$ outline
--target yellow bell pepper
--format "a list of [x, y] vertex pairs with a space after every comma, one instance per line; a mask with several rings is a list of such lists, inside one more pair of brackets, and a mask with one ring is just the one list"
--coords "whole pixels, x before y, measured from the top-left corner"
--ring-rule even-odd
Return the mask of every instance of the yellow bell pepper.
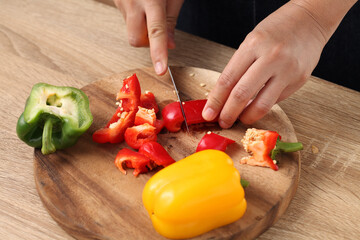
[[150, 216], [154, 227], [158, 233], [168, 238], [178, 239], [194, 237], [219, 227], [236, 221], [242, 217], [245, 212], [247, 204], [244, 195], [244, 190], [240, 183], [240, 175], [237, 169], [233, 165], [233, 161], [226, 153], [216, 150], [205, 150], [196, 153], [177, 162], [161, 170], [157, 173], [146, 183], [142, 196], [144, 205]]

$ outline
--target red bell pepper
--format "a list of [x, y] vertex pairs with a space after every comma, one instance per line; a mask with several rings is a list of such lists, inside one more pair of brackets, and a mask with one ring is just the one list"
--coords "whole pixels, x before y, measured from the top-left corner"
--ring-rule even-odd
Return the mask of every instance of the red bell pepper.
[[164, 120], [160, 119], [161, 120], [157, 119], [156, 119], [155, 123], [156, 133], [157, 134], [163, 129], [164, 125]]
[[[165, 106], [162, 111], [162, 115], [164, 120], [165, 127], [171, 132], [175, 132], [179, 131], [184, 120], [180, 106], [180, 102], [174, 102]], [[207, 121], [203, 119], [202, 115], [202, 111], [206, 103], [207, 99], [202, 99], [200, 100], [194, 100], [183, 102], [183, 107], [187, 121], [188, 125], [207, 122]], [[217, 117], [216, 119], [210, 122], [217, 122]]]
[[115, 113], [105, 127], [98, 130], [94, 132], [93, 137], [93, 141], [100, 143], [104, 143], [108, 142], [113, 143], [118, 143], [124, 141], [124, 134], [126, 129], [134, 125], [135, 117], [136, 112], [140, 103], [140, 97], [141, 93], [140, 84], [135, 73], [133, 75], [123, 80], [123, 85], [117, 94], [118, 106]]
[[121, 107], [118, 107], [112, 117], [108, 122], [105, 127], [106, 128], [108, 128], [111, 124], [116, 122], [118, 121], [120, 117], [122, 112], [124, 112], [122, 108], [121, 110]]
[[278, 170], [277, 162], [275, 159], [276, 154], [281, 151], [286, 152], [292, 152], [304, 149], [303, 146], [300, 142], [294, 143], [282, 142], [281, 137], [277, 132], [273, 131], [263, 130], [252, 128], [247, 130], [245, 135], [241, 141], [242, 141], [245, 150], [251, 154], [251, 156], [242, 158], [239, 163], [260, 166], [270, 167], [274, 170]]
[[144, 108], [139, 106], [135, 118], [135, 125], [141, 125], [147, 123], [153, 126], [155, 126], [156, 120], [156, 115], [154, 109], [150, 109]]
[[147, 123], [144, 124], [127, 128], [124, 135], [126, 143], [131, 147], [135, 149], [139, 149], [141, 145], [142, 145], [147, 142], [152, 141], [157, 141], [156, 128]]
[[140, 153], [146, 156], [152, 160], [156, 165], [165, 167], [173, 163], [175, 163], [175, 161], [169, 154], [161, 144], [160, 144], [156, 142], [152, 141], [144, 144], [139, 148], [139, 153]]
[[124, 165], [128, 168], [134, 168], [133, 175], [137, 176], [141, 173], [145, 173], [152, 169], [153, 167], [149, 158], [144, 155], [126, 148], [122, 148], [118, 153], [115, 159], [115, 164], [119, 169], [122, 173], [126, 174], [126, 170], [124, 169]]
[[206, 134], [205, 134], [200, 141], [197, 147], [196, 152], [208, 149], [213, 149], [222, 151], [226, 152], [225, 151], [228, 145], [234, 143], [235, 141], [230, 139], [211, 132], [210, 132]]
[[137, 74], [133, 74], [133, 75], [123, 80], [123, 85], [119, 92], [118, 92], [116, 100], [120, 100], [119, 103], [119, 107], [123, 109], [123, 111], [137, 111], [140, 104], [140, 100], [141, 92], [140, 84], [136, 75]]
[[154, 109], [154, 110], [156, 114], [159, 110], [159, 108], [156, 102], [156, 101], [155, 97], [153, 93], [148, 91], [145, 91], [145, 93], [141, 94], [140, 99], [140, 106], [149, 109]]
[[156, 129], [155, 131], [157, 135], [160, 131], [161, 131], [164, 126], [164, 121], [162, 120], [156, 119], [156, 115], [154, 109], [151, 109], [151, 110], [141, 107], [139, 107], [139, 109], [137, 113], [136, 114], [135, 121], [135, 125], [141, 125], [145, 123], [147, 123], [155, 127]]
[[93, 141], [97, 142], [98, 143], [108, 143], [106, 142], [114, 143], [118, 143], [123, 141], [124, 139], [124, 134], [127, 128], [133, 126], [135, 118], [135, 113], [134, 111], [126, 112], [121, 112], [117, 110], [117, 111], [107, 125], [106, 124], [107, 127], [99, 129], [100, 130], [95, 131], [93, 135], [92, 134]]

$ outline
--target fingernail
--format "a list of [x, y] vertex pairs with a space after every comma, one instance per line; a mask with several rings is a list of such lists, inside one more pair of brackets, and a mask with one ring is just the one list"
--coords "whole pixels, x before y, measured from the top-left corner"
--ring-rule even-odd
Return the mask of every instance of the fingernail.
[[155, 65], [155, 71], [158, 75], [159, 74], [163, 73], [164, 70], [163, 65], [161, 62], [156, 62]]
[[213, 120], [216, 116], [216, 114], [214, 110], [212, 108], [208, 107], [204, 110], [203, 114], [203, 118], [208, 121], [209, 121]]

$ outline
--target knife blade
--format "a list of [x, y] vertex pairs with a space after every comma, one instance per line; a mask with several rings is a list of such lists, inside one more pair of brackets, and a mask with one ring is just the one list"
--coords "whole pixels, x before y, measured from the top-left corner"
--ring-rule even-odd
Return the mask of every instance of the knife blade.
[[174, 87], [178, 100], [180, 104], [181, 111], [184, 119], [186, 128], [188, 133], [189, 133], [189, 129], [186, 118], [185, 111], [184, 111], [182, 102], [177, 88], [171, 71], [169, 65], [168, 67], [168, 71]]

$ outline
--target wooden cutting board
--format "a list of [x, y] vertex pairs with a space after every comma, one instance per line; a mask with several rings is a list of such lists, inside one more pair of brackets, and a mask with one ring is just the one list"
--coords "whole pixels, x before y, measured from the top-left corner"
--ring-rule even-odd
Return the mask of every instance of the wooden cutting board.
[[[161, 109], [167, 104], [177, 100], [171, 81], [168, 75], [157, 77], [152, 68], [131, 70], [97, 81], [83, 88], [90, 101], [90, 107], [94, 117], [94, 122], [90, 128], [73, 147], [45, 156], [36, 148], [35, 153], [34, 170], [37, 189], [44, 206], [55, 220], [63, 229], [75, 238], [84, 239], [165, 239], [154, 230], [148, 214], [143, 206], [141, 196], [144, 185], [154, 173], [141, 174], [137, 178], [132, 175], [132, 169], [129, 169], [127, 175], [122, 174], [114, 165], [114, 160], [117, 153], [122, 147], [128, 147], [126, 143], [116, 144], [98, 144], [92, 141], [92, 133], [106, 124], [116, 110], [115, 99], [117, 91], [121, 88], [123, 79], [132, 74], [136, 73], [140, 81], [142, 92], [148, 90], [153, 92]], [[287, 208], [296, 191], [299, 179], [300, 165], [300, 153], [282, 154], [279, 158], [279, 171], [274, 171], [268, 168], [240, 165], [238, 160], [247, 154], [243, 149], [240, 141], [248, 127], [253, 127], [278, 131], [285, 141], [297, 141], [292, 124], [280, 107], [276, 105], [266, 117], [251, 126], [245, 126], [237, 122], [231, 129], [221, 130], [217, 125], [211, 124], [207, 126], [193, 126], [190, 135], [183, 131], [176, 133], [161, 132], [158, 137], [158, 142], [164, 146], [175, 160], [179, 160], [195, 152], [196, 146], [203, 135], [209, 130], [232, 139], [237, 142], [229, 146], [226, 152], [231, 156], [242, 177], [250, 182], [250, 186], [245, 189], [245, 194], [248, 204], [247, 210], [243, 218], [231, 224], [211, 231], [194, 239], [253, 238], [259, 235], [275, 223]], [[206, 92], [210, 91], [220, 74], [216, 72], [204, 69], [185, 67], [172, 67], [172, 71], [183, 100], [200, 99], [206, 98]]]

